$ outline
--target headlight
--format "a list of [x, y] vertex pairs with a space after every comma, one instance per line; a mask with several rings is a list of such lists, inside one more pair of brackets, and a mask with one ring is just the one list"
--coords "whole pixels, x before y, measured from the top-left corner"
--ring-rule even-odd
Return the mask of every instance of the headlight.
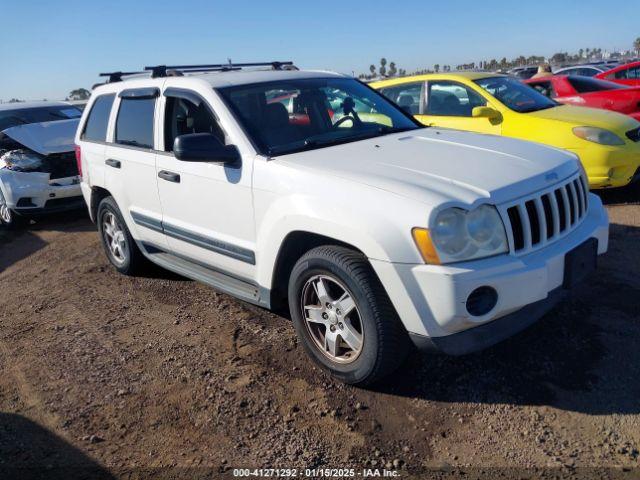
[[14, 171], [23, 172], [29, 172], [36, 171], [43, 166], [42, 156], [30, 151], [24, 150], [11, 150], [2, 155], [0, 158], [5, 163], [7, 168]]
[[583, 126], [573, 128], [573, 133], [580, 138], [595, 143], [604, 145], [617, 146], [626, 144], [619, 136], [612, 132], [601, 128], [593, 127]]
[[469, 211], [458, 208], [450, 208], [439, 212], [429, 230], [416, 228], [413, 232], [414, 239], [424, 258], [428, 263], [449, 263], [477, 259], [500, 254], [508, 251], [508, 245], [503, 222], [495, 207], [487, 205], [483, 205], [476, 209]]

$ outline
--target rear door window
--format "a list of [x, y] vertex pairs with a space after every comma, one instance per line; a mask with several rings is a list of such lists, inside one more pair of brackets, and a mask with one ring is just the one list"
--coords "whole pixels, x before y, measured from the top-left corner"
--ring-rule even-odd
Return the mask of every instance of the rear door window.
[[106, 141], [107, 130], [111, 109], [115, 98], [115, 94], [101, 95], [94, 101], [81, 137], [83, 140], [96, 141], [102, 142]]
[[129, 97], [121, 98], [120, 106], [116, 123], [115, 142], [118, 144], [148, 149], [154, 149], [154, 114], [156, 98], [142, 97], [143, 98]]
[[639, 67], [635, 67], [622, 70], [619, 71], [614, 74], [609, 76], [608, 78], [623, 79], [640, 79], [640, 65]]
[[381, 89], [381, 93], [406, 111], [414, 115], [421, 114], [421, 103], [423, 82], [415, 82]]

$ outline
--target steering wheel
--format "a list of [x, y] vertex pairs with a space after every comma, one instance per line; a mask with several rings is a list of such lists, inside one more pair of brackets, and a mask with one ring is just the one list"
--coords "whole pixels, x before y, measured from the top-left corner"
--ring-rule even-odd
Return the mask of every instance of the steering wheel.
[[332, 125], [334, 129], [339, 127], [340, 125], [346, 121], [347, 121], [351, 120], [355, 126], [356, 120], [353, 116], [349, 115], [347, 115], [336, 121], [336, 123]]

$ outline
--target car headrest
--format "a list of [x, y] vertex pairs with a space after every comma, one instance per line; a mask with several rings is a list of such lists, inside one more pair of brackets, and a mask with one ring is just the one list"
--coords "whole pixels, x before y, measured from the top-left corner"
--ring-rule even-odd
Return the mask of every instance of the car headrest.
[[267, 105], [265, 112], [265, 123], [268, 128], [276, 128], [285, 126], [289, 124], [289, 115], [287, 109], [282, 103], [276, 102]]

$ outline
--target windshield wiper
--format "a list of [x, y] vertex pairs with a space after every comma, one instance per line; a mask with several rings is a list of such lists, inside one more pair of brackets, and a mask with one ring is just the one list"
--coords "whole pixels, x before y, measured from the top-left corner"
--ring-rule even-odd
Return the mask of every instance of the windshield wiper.
[[395, 128], [384, 125], [380, 125], [375, 128], [344, 137], [325, 139], [310, 137], [304, 141], [305, 146], [323, 146], [351, 142], [393, 133], [397, 133], [408, 130], [408, 128]]
[[364, 131], [357, 134], [334, 138], [323, 138], [327, 133], [312, 136], [302, 141], [302, 145], [294, 147], [284, 145], [272, 147], [268, 149], [269, 155], [288, 154], [323, 147], [342, 144], [394, 133], [398, 133], [410, 130], [417, 129], [412, 127], [395, 128], [384, 125], [379, 125], [375, 128]]

